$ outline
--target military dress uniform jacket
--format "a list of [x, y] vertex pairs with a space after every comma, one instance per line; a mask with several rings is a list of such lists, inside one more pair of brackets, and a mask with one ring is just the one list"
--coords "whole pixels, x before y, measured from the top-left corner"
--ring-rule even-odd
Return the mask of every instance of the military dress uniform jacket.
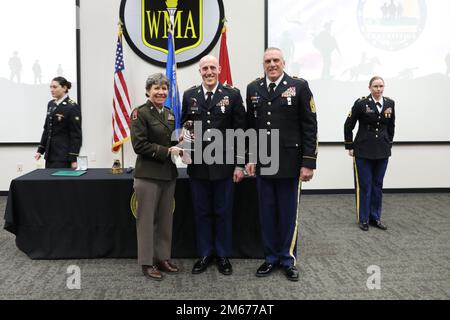
[[43, 154], [45, 153], [44, 158], [48, 161], [76, 162], [81, 147], [82, 141], [81, 114], [80, 106], [68, 97], [57, 106], [55, 100], [51, 100], [48, 104], [47, 110], [47, 114], [44, 125], [44, 129], [38, 149], [38, 153]]
[[[279, 129], [279, 169], [277, 173], [270, 176], [263, 176], [267, 178], [294, 178], [299, 176], [301, 167], [306, 167], [312, 169], [316, 169], [317, 147], [318, 149], [316, 108], [313, 96], [306, 80], [293, 78], [285, 74], [275, 91], [270, 97], [268, 91], [265, 77], [257, 79], [248, 85], [246, 98], [247, 108], [247, 121], [248, 127], [258, 130], [267, 130], [268, 144], [268, 150], [271, 150], [270, 138], [273, 129]], [[261, 164], [257, 161], [257, 174], [260, 174]]]
[[[391, 149], [394, 137], [395, 121], [395, 102], [389, 98], [383, 96], [383, 108], [380, 114], [372, 96], [359, 98], [354, 104], [351, 111], [348, 116], [344, 126], [345, 148], [349, 150], [354, 150], [354, 156], [358, 158], [371, 159], [384, 159], [391, 156]], [[359, 120], [359, 129], [353, 142], [353, 129]]]
[[175, 124], [175, 119], [173, 114], [169, 109], [164, 108], [163, 115], [159, 113], [157, 108], [148, 100], [147, 103], [134, 109], [131, 116], [131, 139], [132, 145], [137, 157], [134, 173], [134, 178], [147, 178], [166, 181], [174, 179], [178, 176], [176, 165], [172, 162], [171, 157], [168, 153], [168, 150], [172, 144], [171, 137]]
[[[232, 177], [236, 165], [243, 167], [245, 164], [237, 164], [235, 151], [235, 147], [227, 149], [226, 136], [226, 129], [246, 129], [246, 121], [245, 110], [239, 89], [226, 85], [222, 85], [220, 82], [213, 96], [210, 106], [206, 106], [205, 93], [201, 85], [192, 87], [184, 92], [182, 106], [182, 124], [189, 120], [194, 121], [201, 121], [202, 125], [202, 133], [206, 141], [202, 141], [202, 152], [211, 142], [214, 138], [210, 138], [208, 130], [213, 129], [220, 130], [223, 136], [223, 154], [222, 163], [215, 163], [208, 165], [202, 159], [202, 164], [194, 164], [196, 151], [191, 153], [192, 164], [188, 165], [187, 172], [191, 178], [213, 180], [219, 180]], [[234, 159], [234, 163], [226, 163], [227, 155], [231, 153], [230, 157]]]

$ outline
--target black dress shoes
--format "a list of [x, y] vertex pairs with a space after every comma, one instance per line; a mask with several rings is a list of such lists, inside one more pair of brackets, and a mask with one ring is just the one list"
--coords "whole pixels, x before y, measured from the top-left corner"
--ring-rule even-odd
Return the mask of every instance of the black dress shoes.
[[276, 266], [277, 265], [265, 262], [257, 269], [256, 276], [259, 277], [264, 277], [268, 276], [275, 268]]
[[366, 223], [360, 223], [359, 226], [360, 229], [364, 231], [368, 231], [369, 229], [369, 225]]
[[376, 220], [378, 221], [370, 221], [370, 224], [382, 230], [387, 230], [387, 226], [383, 224], [380, 220]]
[[204, 256], [195, 263], [193, 267], [192, 272], [194, 274], [199, 274], [205, 271], [211, 262], [212, 261], [212, 257], [210, 256]]
[[231, 275], [232, 273], [232, 266], [228, 259], [223, 257], [218, 257], [217, 260], [217, 265], [219, 272], [223, 274], [224, 275]]
[[284, 267], [285, 274], [288, 280], [293, 281], [298, 281], [299, 279], [299, 273], [296, 267], [295, 266], [292, 266], [288, 267]]

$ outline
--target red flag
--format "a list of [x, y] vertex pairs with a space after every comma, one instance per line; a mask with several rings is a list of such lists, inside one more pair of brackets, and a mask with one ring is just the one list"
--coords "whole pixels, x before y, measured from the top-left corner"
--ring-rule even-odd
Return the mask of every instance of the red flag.
[[118, 152], [123, 144], [130, 138], [130, 122], [131, 106], [127, 86], [122, 72], [125, 68], [123, 59], [122, 36], [122, 32], [120, 27], [117, 44], [115, 64], [114, 83], [114, 93], [113, 104], [112, 125], [113, 129], [112, 148], [112, 152]]
[[233, 85], [230, 66], [227, 46], [226, 33], [226, 27], [224, 26], [222, 30], [221, 39], [220, 49], [219, 60], [219, 64], [221, 67], [221, 72], [219, 75], [219, 82], [223, 84], [226, 84]]

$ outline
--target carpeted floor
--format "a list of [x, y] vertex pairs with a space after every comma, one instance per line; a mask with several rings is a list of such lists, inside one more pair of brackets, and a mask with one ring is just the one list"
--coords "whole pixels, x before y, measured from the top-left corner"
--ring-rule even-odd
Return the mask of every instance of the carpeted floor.
[[[232, 259], [234, 271], [233, 276], [222, 276], [214, 266], [198, 276], [190, 273], [194, 259], [180, 259], [174, 260], [183, 270], [180, 274], [167, 276], [163, 282], [150, 281], [143, 277], [135, 260], [125, 259], [33, 261], [16, 248], [14, 235], [0, 228], [0, 299], [249, 299], [450, 299], [450, 194], [386, 194], [384, 200], [384, 220], [389, 228], [387, 232], [372, 228], [367, 233], [360, 230], [355, 222], [354, 195], [303, 195], [300, 216], [300, 230], [298, 265], [300, 272], [300, 282], [289, 282], [281, 271], [277, 271], [268, 278], [257, 278], [253, 275], [262, 260]], [[68, 276], [67, 269], [72, 264], [81, 268], [81, 290], [68, 290], [66, 284]], [[381, 290], [369, 290], [366, 284], [368, 277], [367, 268], [373, 264], [381, 268]], [[3, 217], [7, 197], [0, 197], [0, 213]]]

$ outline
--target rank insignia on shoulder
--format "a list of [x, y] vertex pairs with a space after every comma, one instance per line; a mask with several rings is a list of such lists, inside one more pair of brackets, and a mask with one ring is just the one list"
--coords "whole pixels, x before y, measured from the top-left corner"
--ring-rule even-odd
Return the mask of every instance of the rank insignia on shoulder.
[[304, 83], [307, 81], [302, 78], [296, 76], [292, 76], [292, 78], [301, 82]]
[[228, 89], [235, 90], [233, 91], [238, 91], [240, 90], [235, 87], [229, 84], [224, 84], [224, 87]]

